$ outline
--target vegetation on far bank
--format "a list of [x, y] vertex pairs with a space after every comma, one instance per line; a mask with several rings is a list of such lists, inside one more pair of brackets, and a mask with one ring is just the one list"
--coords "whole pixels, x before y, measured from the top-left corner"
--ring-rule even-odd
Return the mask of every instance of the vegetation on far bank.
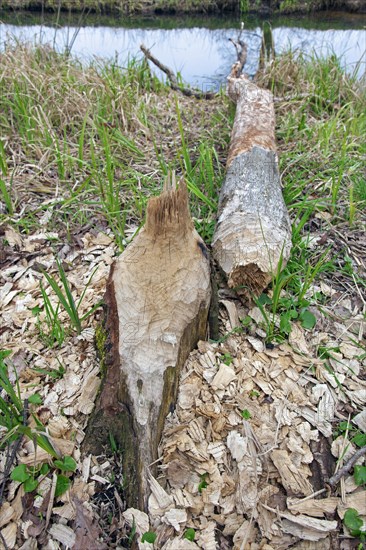
[[182, 1], [178, 0], [15, 0], [1, 0], [0, 9], [21, 9], [56, 12], [60, 10], [65, 11], [102, 13], [129, 15], [147, 13], [151, 14], [196, 13], [227, 13], [231, 12], [242, 13], [257, 13], [261, 14], [278, 13], [308, 13], [328, 9], [344, 9], [351, 12], [365, 12], [364, 0], [186, 0]]

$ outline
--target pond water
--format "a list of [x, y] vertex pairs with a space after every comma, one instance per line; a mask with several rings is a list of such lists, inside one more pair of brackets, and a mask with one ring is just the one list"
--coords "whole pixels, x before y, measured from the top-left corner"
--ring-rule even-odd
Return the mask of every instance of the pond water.
[[[57, 19], [57, 14], [40, 14], [21, 12], [0, 12], [0, 50], [10, 39], [23, 40], [51, 45], [61, 52], [71, 47], [71, 53], [86, 62], [94, 58], [113, 58], [123, 65], [129, 57], [141, 57], [140, 44], [144, 43], [159, 60], [181, 74], [185, 82], [203, 89], [217, 89], [225, 80], [236, 54], [229, 38], [236, 38], [241, 21], [240, 17], [166, 17], [160, 16], [127, 20], [108, 16], [91, 16], [63, 15]], [[352, 15], [343, 13], [320, 12], [311, 16], [275, 17], [269, 20], [272, 26], [276, 51], [280, 52], [289, 48], [300, 51], [307, 55], [325, 56], [334, 53], [339, 59], [348, 72], [356, 71], [359, 77], [365, 74], [366, 60], [366, 15]], [[248, 43], [248, 61], [244, 71], [253, 75], [257, 70], [263, 20], [250, 16], [245, 16], [244, 40]]]

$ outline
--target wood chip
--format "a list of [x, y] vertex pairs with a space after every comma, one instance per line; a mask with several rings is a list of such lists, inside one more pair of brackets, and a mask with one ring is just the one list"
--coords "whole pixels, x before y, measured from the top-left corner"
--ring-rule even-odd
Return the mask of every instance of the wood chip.
[[66, 547], [72, 548], [75, 544], [76, 536], [73, 530], [69, 527], [65, 525], [59, 524], [54, 523], [48, 531], [51, 536]]
[[310, 495], [313, 491], [312, 485], [311, 485], [303, 471], [296, 466], [291, 460], [291, 456], [286, 450], [273, 450], [270, 455], [281, 477], [281, 480], [284, 487], [289, 495]]
[[162, 518], [162, 521], [167, 524], [172, 525], [178, 533], [181, 529], [181, 524], [183, 524], [184, 525], [187, 521], [187, 513], [185, 509], [182, 509], [172, 508], [166, 512]]
[[221, 363], [219, 370], [215, 376], [212, 381], [212, 386], [214, 390], [221, 389], [225, 389], [232, 380], [236, 379], [235, 371], [229, 366], [223, 363]]
[[147, 514], [137, 509], [133, 508], [129, 508], [124, 511], [122, 515], [127, 522], [129, 526], [135, 525], [137, 533], [141, 536], [145, 532], [149, 531], [149, 519]]
[[354, 494], [347, 495], [345, 500], [343, 503], [339, 498], [339, 502], [337, 508], [338, 514], [342, 520], [345, 513], [348, 508], [353, 508], [357, 510], [360, 516], [366, 516], [366, 489], [359, 488], [357, 492], [353, 493]]
[[[7, 548], [11, 549], [15, 548], [16, 539], [17, 535], [17, 524], [14, 522], [10, 522], [2, 529], [1, 530], [2, 537], [3, 537], [7, 546]], [[1, 547], [3, 547], [3, 546], [0, 541]]]
[[299, 515], [295, 516], [289, 513], [281, 512], [279, 514], [281, 518], [281, 527], [284, 532], [303, 539], [313, 541], [317, 541], [327, 537], [329, 533], [337, 529], [337, 521], [332, 521], [317, 519], [304, 515]]
[[295, 514], [299, 513], [321, 518], [325, 515], [334, 513], [341, 500], [337, 497], [327, 497], [329, 498], [315, 499], [304, 499], [288, 498], [287, 503], [288, 509]]
[[15, 511], [13, 507], [7, 502], [5, 502], [0, 508], [0, 528], [1, 528], [5, 525], [6, 525], [13, 519], [15, 515]]

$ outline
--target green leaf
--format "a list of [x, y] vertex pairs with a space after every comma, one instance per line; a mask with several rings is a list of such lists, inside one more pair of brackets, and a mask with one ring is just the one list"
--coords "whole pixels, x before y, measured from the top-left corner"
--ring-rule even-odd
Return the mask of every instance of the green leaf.
[[249, 420], [251, 417], [251, 412], [246, 409], [245, 409], [241, 411], [241, 415], [244, 419]]
[[24, 483], [24, 491], [27, 493], [33, 492], [36, 488], [38, 485], [38, 480], [33, 478], [34, 477], [29, 477]]
[[36, 393], [34, 394], [28, 398], [29, 403], [35, 404], [38, 405], [42, 404], [42, 398], [39, 393]]
[[359, 465], [355, 465], [357, 466], [354, 466], [354, 480], [356, 484], [357, 485], [361, 485], [366, 484], [366, 466]]
[[136, 525], [134, 516], [133, 515], [133, 520], [130, 534], [128, 538], [128, 545], [131, 546], [134, 538], [136, 534]]
[[200, 475], [200, 478], [201, 480], [198, 486], [198, 490], [200, 494], [202, 491], [202, 489], [207, 488], [208, 484], [206, 480], [207, 472], [205, 473]]
[[228, 366], [230, 366], [233, 360], [233, 358], [229, 353], [225, 353], [223, 357], [223, 363], [227, 365]]
[[[36, 443], [43, 449], [53, 457], [58, 459], [58, 455], [56, 451], [52, 446], [49, 441], [46, 435], [32, 431], [32, 429], [28, 426], [18, 425], [18, 431], [23, 434], [27, 436], [31, 440], [36, 439]], [[37, 420], [33, 414], [33, 419], [34, 417], [37, 423]]]
[[242, 319], [240, 319], [241, 324], [245, 327], [246, 327], [250, 326], [252, 322], [252, 318], [248, 315], [247, 315]]
[[292, 297], [285, 296], [287, 297], [281, 297], [278, 302], [278, 305], [282, 308], [288, 310], [293, 307], [294, 307], [294, 301]]
[[54, 463], [55, 467], [59, 468], [60, 470], [65, 471], [74, 472], [76, 469], [76, 465], [77, 467], [75, 460], [70, 456], [66, 456], [61, 460], [55, 460]]
[[0, 362], [7, 357], [12, 353], [10, 350], [0, 350]]
[[155, 541], [157, 537], [157, 534], [153, 532], [149, 531], [147, 532], [146, 532], [142, 535], [141, 542], [147, 542], [153, 544]]
[[13, 471], [11, 473], [10, 478], [15, 481], [18, 481], [22, 483], [26, 481], [30, 476], [28, 472], [27, 473], [27, 468], [25, 464], [19, 464], [19, 465], [15, 467]]
[[280, 320], [280, 331], [285, 334], [290, 334], [291, 330], [291, 312], [289, 311], [282, 314], [281, 313]]
[[112, 432], [109, 432], [109, 436], [110, 446], [113, 453], [117, 453], [118, 447], [116, 441]]
[[339, 431], [343, 433], [344, 432], [349, 428], [350, 424], [349, 425], [348, 421], [341, 421], [338, 426]]
[[195, 530], [193, 528], [189, 528], [185, 531], [184, 538], [186, 539], [193, 542], [195, 538]]
[[353, 443], [360, 448], [366, 446], [366, 434], [362, 433], [358, 433], [353, 437], [352, 442]]
[[272, 304], [272, 299], [267, 295], [263, 293], [259, 296], [258, 301], [258, 303], [262, 305], [268, 304]]
[[352, 536], [357, 536], [360, 534], [360, 530], [363, 524], [363, 522], [359, 515], [358, 511], [354, 508], [350, 508], [346, 510], [343, 521], [345, 525], [349, 530]]
[[71, 483], [69, 478], [61, 474], [57, 476], [57, 480], [56, 484], [55, 495], [56, 498], [62, 495], [70, 487], [70, 483]]
[[40, 472], [41, 475], [46, 475], [50, 470], [50, 468], [48, 464], [47, 463], [43, 463], [41, 467]]
[[305, 309], [301, 311], [300, 316], [301, 323], [304, 329], [309, 329], [309, 330], [313, 329], [316, 324], [316, 317], [307, 309]]

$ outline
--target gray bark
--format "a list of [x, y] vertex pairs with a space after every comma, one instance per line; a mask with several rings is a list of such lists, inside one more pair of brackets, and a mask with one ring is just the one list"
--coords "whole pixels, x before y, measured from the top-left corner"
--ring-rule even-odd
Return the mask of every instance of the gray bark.
[[291, 245], [291, 226], [287, 210], [283, 199], [274, 136], [274, 125], [275, 121], [272, 95], [266, 90], [262, 90], [244, 77], [236, 78], [230, 77], [229, 82], [229, 94], [237, 102], [237, 106], [228, 158], [227, 174], [220, 194], [218, 220], [213, 239], [213, 251], [216, 260], [227, 276], [229, 286], [246, 296], [257, 295], [268, 285], [277, 269], [284, 266], [289, 256]]

